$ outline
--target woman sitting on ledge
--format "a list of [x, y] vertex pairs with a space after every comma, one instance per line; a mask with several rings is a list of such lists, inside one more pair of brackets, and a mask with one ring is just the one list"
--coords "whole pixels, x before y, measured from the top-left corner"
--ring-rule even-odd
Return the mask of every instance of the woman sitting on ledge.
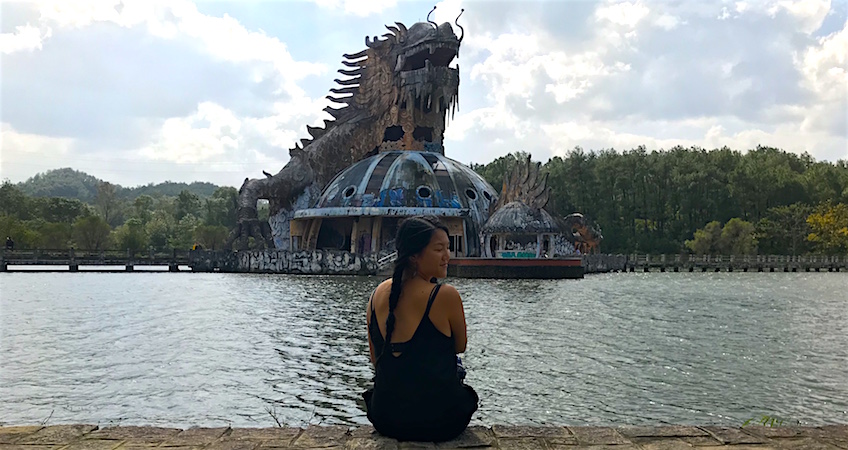
[[398, 252], [392, 279], [382, 282], [372, 294], [367, 306], [367, 326], [371, 359], [376, 371], [373, 388], [364, 393], [368, 418], [380, 434], [404, 441], [445, 441], [455, 438], [467, 427], [472, 415], [477, 409], [478, 397], [475, 391], [460, 380], [465, 371], [458, 364], [457, 354], [465, 351], [467, 341], [465, 317], [460, 295], [453, 286], [437, 284], [436, 279], [446, 277], [450, 254], [447, 228], [435, 218], [413, 217], [403, 221], [398, 230], [396, 242]]

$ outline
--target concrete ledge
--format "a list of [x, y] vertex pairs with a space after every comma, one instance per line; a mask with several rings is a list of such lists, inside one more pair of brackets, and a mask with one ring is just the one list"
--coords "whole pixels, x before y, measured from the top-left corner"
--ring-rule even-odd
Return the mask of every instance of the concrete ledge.
[[286, 448], [297, 449], [411, 449], [416, 448], [449, 449], [477, 448], [482, 449], [567, 449], [652, 450], [681, 449], [774, 450], [795, 449], [848, 450], [848, 425], [829, 425], [814, 427], [780, 427], [772, 428], [757, 426], [738, 428], [711, 426], [693, 426], [547, 427], [495, 425], [490, 428], [472, 426], [455, 440], [436, 444], [424, 442], [401, 442], [378, 435], [371, 427], [313, 426], [303, 428], [193, 428], [185, 429], [139, 426], [99, 427], [95, 425], [67, 425], [37, 426], [0, 427], [0, 450], [149, 450], [155, 447], [173, 450], [270, 450]]

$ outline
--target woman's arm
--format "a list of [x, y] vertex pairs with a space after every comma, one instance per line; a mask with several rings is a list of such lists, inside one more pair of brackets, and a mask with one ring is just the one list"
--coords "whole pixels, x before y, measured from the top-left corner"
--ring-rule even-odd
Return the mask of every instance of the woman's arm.
[[455, 349], [456, 353], [462, 353], [466, 350], [467, 340], [467, 330], [463, 306], [460, 294], [453, 286], [446, 284], [440, 289], [440, 295], [444, 295], [448, 307], [448, 315], [452, 335], [455, 341]]
[[376, 361], [373, 344], [371, 339], [370, 332], [370, 323], [373, 293], [372, 295], [367, 303], [366, 310], [366, 334], [369, 346], [370, 359], [372, 364], [372, 366], [376, 366]]

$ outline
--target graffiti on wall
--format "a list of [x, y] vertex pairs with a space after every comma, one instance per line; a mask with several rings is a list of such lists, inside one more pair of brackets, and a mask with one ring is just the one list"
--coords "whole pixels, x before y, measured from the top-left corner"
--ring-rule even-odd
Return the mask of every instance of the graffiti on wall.
[[349, 252], [326, 250], [300, 251], [273, 250], [239, 251], [238, 270], [244, 272], [277, 273], [308, 274], [331, 274], [364, 275], [376, 273], [377, 268], [376, 259], [370, 256], [353, 254]]

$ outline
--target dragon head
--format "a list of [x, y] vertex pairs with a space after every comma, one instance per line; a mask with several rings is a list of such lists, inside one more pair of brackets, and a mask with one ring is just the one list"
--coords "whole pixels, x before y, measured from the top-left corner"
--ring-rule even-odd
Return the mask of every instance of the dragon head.
[[[448, 67], [457, 56], [464, 31], [457, 37], [450, 23], [437, 24], [429, 20], [428, 14], [428, 22], [419, 22], [408, 28], [400, 22], [385, 27], [391, 32], [379, 37], [365, 37], [366, 49], [354, 54], [345, 54], [342, 63], [351, 69], [343, 69], [338, 72], [351, 78], [335, 81], [343, 87], [330, 90], [336, 96], [327, 96], [330, 100], [348, 106], [340, 109], [330, 108], [324, 110], [340, 121], [366, 117], [386, 117], [385, 142], [400, 142], [404, 139], [408, 150], [409, 143], [416, 139], [422, 145], [428, 142], [440, 145], [447, 111], [454, 113], [458, 99], [459, 67]], [[457, 17], [456, 26], [462, 30]]]

